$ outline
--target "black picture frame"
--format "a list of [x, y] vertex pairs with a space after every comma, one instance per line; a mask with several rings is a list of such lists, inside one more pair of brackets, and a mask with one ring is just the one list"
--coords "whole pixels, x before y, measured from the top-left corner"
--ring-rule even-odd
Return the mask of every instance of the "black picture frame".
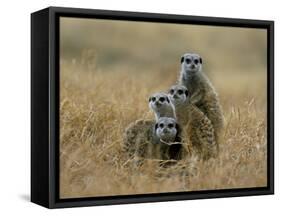
[[[48, 208], [54, 208], [88, 206], [116, 204], [150, 202], [212, 198], [244, 196], [274, 194], [274, 21], [238, 19], [196, 16], [176, 15], [132, 12], [101, 10], [68, 8], [54, 7], [50, 7], [31, 14], [31, 201]], [[267, 35], [267, 134], [268, 138], [267, 177], [268, 187], [254, 188], [213, 190], [204, 191], [180, 192], [153, 194], [131, 195], [85, 198], [80, 198], [60, 199], [59, 196], [59, 82], [59, 17], [73, 17], [118, 20], [127, 20], [166, 23], [192, 24], [203, 25], [257, 28], [267, 29]]]

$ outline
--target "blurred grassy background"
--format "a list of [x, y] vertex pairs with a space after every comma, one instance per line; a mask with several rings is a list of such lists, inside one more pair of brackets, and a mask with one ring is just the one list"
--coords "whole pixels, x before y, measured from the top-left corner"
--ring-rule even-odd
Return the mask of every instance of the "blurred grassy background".
[[[61, 18], [60, 32], [61, 56], [61, 108], [60, 123], [61, 131], [60, 140], [61, 197], [71, 197], [179, 191], [242, 187], [266, 186], [266, 67], [267, 61], [266, 30], [259, 29], [154, 23], [68, 18]], [[154, 92], [167, 90], [177, 79], [180, 68], [180, 56], [186, 52], [197, 52], [203, 57], [203, 69], [218, 91], [227, 123], [220, 157], [214, 161], [203, 164], [199, 162], [187, 162], [190, 167], [196, 168], [196, 175], [182, 176], [174, 170], [165, 170], [165, 177], [154, 177], [160, 172], [158, 166], [150, 165], [140, 172], [128, 169], [126, 159], [121, 150], [123, 131], [129, 123], [137, 119], [154, 117], [148, 109], [147, 97]]]
[[92, 51], [96, 58], [97, 67], [112, 69], [126, 66], [134, 72], [140, 67], [145, 70], [169, 68], [178, 68], [180, 56], [187, 51], [193, 51], [201, 54], [203, 58], [205, 71], [210, 71], [225, 70], [227, 74], [229, 69], [240, 71], [245, 70], [252, 72], [253, 67], [258, 68], [264, 68], [266, 64], [266, 30], [260, 29], [225, 27], [219, 27], [192, 25], [168, 24], [141, 22], [115, 21], [103, 20], [62, 18], [61, 25], [61, 53], [63, 58], [80, 58], [82, 53], [86, 51]]

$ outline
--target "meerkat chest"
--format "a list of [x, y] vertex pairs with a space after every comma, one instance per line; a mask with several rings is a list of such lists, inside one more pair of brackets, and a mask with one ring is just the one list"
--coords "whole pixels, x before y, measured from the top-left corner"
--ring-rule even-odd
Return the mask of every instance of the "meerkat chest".
[[172, 147], [168, 145], [161, 143], [161, 141], [159, 140], [154, 140], [154, 141], [151, 146], [150, 144], [147, 148], [147, 154], [148, 158], [156, 159], [161, 160], [166, 160], [171, 159], [171, 149], [173, 149], [173, 153], [175, 151], [174, 147]]
[[177, 114], [177, 120], [181, 126], [184, 126], [188, 123], [189, 119], [189, 112], [188, 114], [187, 110], [181, 109], [183, 110], [179, 110]]
[[210, 94], [206, 93], [202, 95], [201, 99], [196, 101], [194, 104], [195, 106], [199, 108], [199, 110], [206, 114], [210, 112], [215, 107], [216, 107], [217, 102], [217, 98], [216, 95], [212, 94]]

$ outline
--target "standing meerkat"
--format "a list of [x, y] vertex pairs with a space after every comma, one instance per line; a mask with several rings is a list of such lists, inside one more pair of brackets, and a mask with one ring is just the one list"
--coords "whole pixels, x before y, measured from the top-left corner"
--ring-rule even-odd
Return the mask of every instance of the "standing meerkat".
[[149, 106], [150, 108], [154, 113], [156, 121], [161, 117], [167, 117], [176, 118], [174, 105], [171, 102], [168, 95], [165, 93], [155, 93], [149, 97]]
[[215, 136], [217, 144], [219, 144], [221, 135], [224, 125], [224, 118], [222, 110], [217, 93], [210, 81], [202, 71], [202, 59], [199, 54], [187, 53], [181, 57], [181, 69], [179, 81], [179, 85], [184, 85], [188, 90], [190, 94], [190, 101], [195, 105], [209, 118], [213, 125], [214, 129]]
[[202, 155], [203, 159], [207, 159], [211, 157], [216, 157], [218, 152], [218, 148], [215, 137], [214, 130], [213, 126], [211, 122], [200, 109], [191, 103], [189, 99], [189, 93], [186, 87], [182, 85], [175, 85], [170, 88], [169, 93], [170, 98], [175, 107], [177, 119], [185, 134], [182, 134], [187, 137], [187, 139], [190, 143], [193, 149], [201, 155]]
[[157, 121], [149, 120], [138, 120], [130, 124], [125, 131], [124, 136], [124, 146], [130, 157], [140, 159], [147, 158], [151, 158], [163, 160], [171, 160], [169, 159], [177, 160], [181, 158], [182, 147], [181, 140], [181, 131], [179, 126], [174, 118], [164, 117], [160, 117]]

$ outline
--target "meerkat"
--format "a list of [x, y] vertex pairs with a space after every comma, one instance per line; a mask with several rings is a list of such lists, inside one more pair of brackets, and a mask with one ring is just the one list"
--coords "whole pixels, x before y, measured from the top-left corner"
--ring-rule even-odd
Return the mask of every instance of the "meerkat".
[[181, 159], [182, 146], [181, 139], [181, 131], [179, 126], [174, 118], [164, 117], [160, 117], [157, 121], [149, 120], [138, 120], [130, 124], [126, 129], [124, 135], [124, 143], [125, 149], [129, 154], [131, 158], [139, 158], [143, 159], [146, 158], [150, 158], [164, 160], [177, 160]]
[[170, 101], [174, 104], [178, 121], [178, 122], [184, 131], [183, 136], [186, 136], [191, 145], [191, 148], [205, 159], [209, 159], [211, 157], [216, 157], [218, 152], [218, 148], [215, 137], [214, 130], [213, 126], [211, 122], [199, 108], [194, 105], [190, 102], [189, 93], [186, 87], [182, 85], [173, 85], [169, 90]]
[[188, 90], [190, 94], [190, 101], [200, 109], [210, 120], [213, 125], [217, 145], [220, 143], [221, 135], [224, 125], [224, 118], [221, 106], [219, 100], [218, 95], [215, 89], [208, 78], [202, 71], [202, 64], [203, 64], [201, 56], [197, 54], [189, 53], [185, 53], [181, 58], [181, 69], [179, 81], [179, 85], [184, 85]]
[[156, 122], [161, 117], [167, 117], [176, 118], [174, 105], [170, 102], [169, 96], [165, 93], [155, 93], [149, 97], [149, 105], [150, 109], [154, 112]]

